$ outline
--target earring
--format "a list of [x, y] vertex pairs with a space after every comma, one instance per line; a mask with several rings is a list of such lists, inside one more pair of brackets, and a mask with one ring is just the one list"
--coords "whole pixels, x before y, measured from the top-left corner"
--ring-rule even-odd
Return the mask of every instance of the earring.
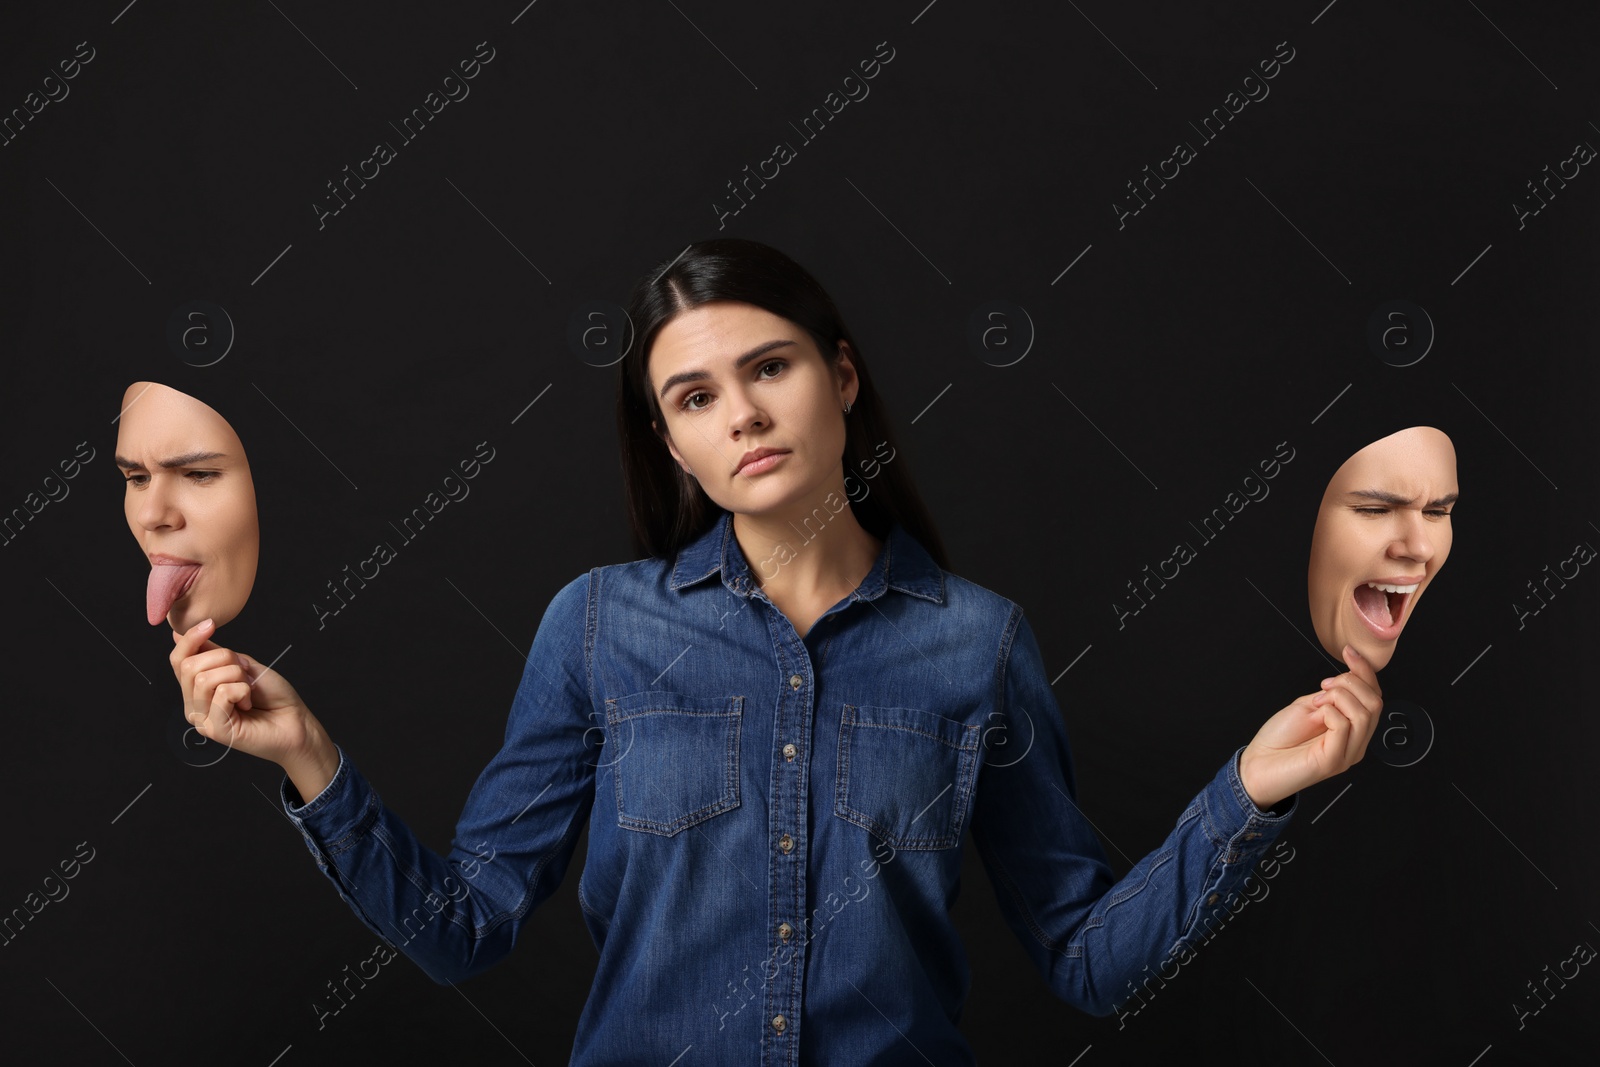
[[844, 414], [848, 415], [851, 405], [847, 402], [844, 406], [843, 410]]

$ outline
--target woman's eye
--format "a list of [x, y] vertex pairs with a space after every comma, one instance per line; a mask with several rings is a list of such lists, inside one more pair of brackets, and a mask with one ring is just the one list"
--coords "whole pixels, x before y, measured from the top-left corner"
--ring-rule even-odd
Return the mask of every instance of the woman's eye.
[[1436, 517], [1449, 517], [1451, 513], [1448, 510], [1438, 509], [1426, 511], [1426, 514]]
[[125, 480], [130, 483], [136, 486], [142, 486], [148, 478], [148, 475], [140, 474], [133, 474], [127, 476]]
[[187, 472], [187, 477], [194, 481], [205, 483], [214, 480], [219, 476], [220, 472], [214, 471], [204, 471], [196, 470]]
[[1388, 509], [1381, 507], [1359, 507], [1354, 509], [1358, 513], [1375, 516], [1379, 516], [1388, 514]]
[[[697, 391], [684, 396], [678, 405], [682, 410], [691, 411], [705, 410], [703, 405], [694, 405], [693, 400], [698, 397], [710, 395], [702, 391]], [[787, 366], [787, 361], [780, 359], [773, 359], [762, 364], [759, 370], [763, 372], [772, 367], [776, 367], [780, 370]], [[770, 380], [777, 375], [764, 375], [761, 380]]]

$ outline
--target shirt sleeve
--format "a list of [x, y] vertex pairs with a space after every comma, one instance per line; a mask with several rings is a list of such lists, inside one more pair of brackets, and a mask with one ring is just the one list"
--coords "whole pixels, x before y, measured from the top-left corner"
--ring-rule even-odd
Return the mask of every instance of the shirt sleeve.
[[[1268, 812], [1256, 807], [1237, 772], [1241, 746], [1182, 812], [1167, 839], [1115, 882], [1094, 826], [1078, 805], [1066, 735], [1035, 637], [1020, 608], [1014, 607], [1006, 632], [1000, 713], [1008, 736], [1004, 746], [989, 745], [974, 807], [974, 837], [1007, 921], [1056, 995], [1091, 1014], [1108, 1015], [1130, 1000], [1140, 984], [1167, 963], [1186, 962], [1194, 944], [1229, 915], [1229, 909], [1258, 860], [1280, 835], [1298, 806], [1297, 795]], [[1026, 755], [1014, 754], [1032, 736]]]
[[445, 857], [431, 850], [386, 805], [341, 747], [337, 773], [321, 793], [304, 804], [286, 777], [279, 787], [283, 806], [324, 874], [362, 922], [442, 985], [479, 973], [509, 953], [525, 916], [560, 884], [593, 801], [596, 741], [602, 736], [593, 715], [588, 634], [590, 574], [572, 580], [555, 595], [542, 618], [515, 695], [502, 747], [475, 781]]

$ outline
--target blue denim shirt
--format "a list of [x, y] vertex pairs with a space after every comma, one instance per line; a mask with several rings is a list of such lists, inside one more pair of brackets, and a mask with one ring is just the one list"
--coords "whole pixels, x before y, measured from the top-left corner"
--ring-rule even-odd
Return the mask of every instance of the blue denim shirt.
[[1240, 784], [1236, 753], [1184, 811], [1164, 842], [1116, 881], [1091, 823], [1077, 807], [1067, 739], [1033, 631], [1017, 604], [944, 570], [897, 524], [867, 577], [802, 635], [759, 589], [726, 515], [671, 562], [653, 559], [596, 568], [561, 588], [542, 617], [511, 709], [503, 747], [476, 781], [446, 857], [429, 850], [386, 805], [344, 752], [331, 784], [304, 805], [285, 778], [282, 803], [324, 872], [363, 923], [441, 983], [463, 980], [506, 956], [527, 916], [561, 881], [586, 818], [591, 838], [577, 891], [598, 955], [595, 980], [577, 1028], [572, 1064], [672, 1063], [691, 1048], [695, 1065], [971, 1064], [972, 1055], [956, 1025], [969, 985], [968, 966], [948, 913], [957, 895], [963, 833], [970, 828], [1007, 920], [1052, 990], [1070, 1005], [1100, 1015], [1127, 1001], [1153, 968], [1200, 938], [1219, 900], [1229, 900], [1293, 813], [1259, 811]]

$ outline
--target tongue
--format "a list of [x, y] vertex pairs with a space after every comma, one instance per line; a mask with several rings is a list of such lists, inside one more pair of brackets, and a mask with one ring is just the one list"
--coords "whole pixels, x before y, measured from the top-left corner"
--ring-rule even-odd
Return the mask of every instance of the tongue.
[[1365, 616], [1380, 626], [1387, 627], [1393, 625], [1393, 620], [1389, 607], [1388, 596], [1385, 592], [1363, 584], [1354, 591], [1355, 600], [1358, 608]]
[[151, 626], [160, 624], [167, 616], [173, 603], [182, 595], [187, 584], [200, 569], [199, 565], [158, 565], [152, 566], [147, 585], [147, 620]]

